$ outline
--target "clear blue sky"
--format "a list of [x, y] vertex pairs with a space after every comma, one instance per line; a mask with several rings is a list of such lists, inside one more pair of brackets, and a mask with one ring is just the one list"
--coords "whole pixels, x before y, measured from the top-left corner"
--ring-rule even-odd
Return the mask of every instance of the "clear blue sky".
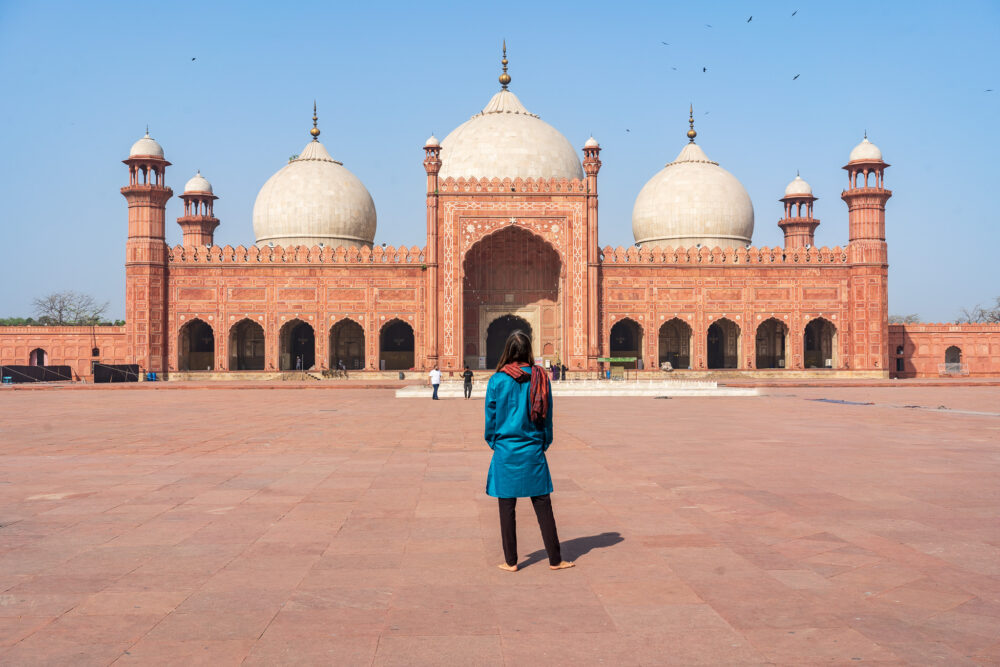
[[[261, 185], [307, 143], [314, 97], [319, 105], [322, 139], [330, 152], [365, 183], [377, 204], [379, 243], [425, 245], [423, 142], [432, 131], [440, 138], [483, 107], [498, 87], [500, 39], [507, 38], [514, 93], [579, 148], [591, 133], [602, 143], [600, 244], [631, 244], [631, 207], [640, 188], [684, 146], [689, 102], [694, 102], [699, 145], [746, 186], [755, 207], [755, 245], [781, 245], [779, 197], [798, 169], [819, 198], [817, 244], [833, 246], [847, 241], [847, 210], [839, 196], [847, 181], [841, 166], [866, 129], [889, 163], [887, 229], [890, 257], [890, 311], [943, 322], [1000, 294], [1000, 221], [996, 206], [1000, 136], [1000, 5], [994, 1], [958, 3], [904, 2], [833, 3], [816, 1], [520, 3], [267, 3], [0, 2], [0, 316], [30, 316], [32, 297], [71, 287], [111, 302], [110, 316], [123, 317], [126, 205], [118, 190], [128, 179], [122, 160], [147, 123], [172, 163], [167, 180], [177, 194], [197, 168], [215, 185], [218, 244], [252, 244], [251, 206]], [[177, 197], [168, 204], [168, 243], [179, 242]]]

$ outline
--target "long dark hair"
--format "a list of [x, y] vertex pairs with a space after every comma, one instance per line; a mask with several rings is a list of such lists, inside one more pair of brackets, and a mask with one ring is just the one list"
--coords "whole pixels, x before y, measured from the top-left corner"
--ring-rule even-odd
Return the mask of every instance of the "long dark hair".
[[509, 363], [520, 362], [531, 367], [535, 365], [530, 338], [524, 332], [519, 330], [514, 330], [508, 337], [496, 369], [499, 372], [503, 367]]

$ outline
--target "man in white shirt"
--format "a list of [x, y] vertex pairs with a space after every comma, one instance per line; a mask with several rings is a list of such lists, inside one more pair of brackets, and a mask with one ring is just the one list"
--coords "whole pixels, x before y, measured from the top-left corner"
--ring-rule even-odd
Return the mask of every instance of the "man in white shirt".
[[437, 364], [429, 373], [429, 382], [433, 389], [433, 393], [432, 400], [438, 400], [438, 391], [441, 380], [441, 373]]

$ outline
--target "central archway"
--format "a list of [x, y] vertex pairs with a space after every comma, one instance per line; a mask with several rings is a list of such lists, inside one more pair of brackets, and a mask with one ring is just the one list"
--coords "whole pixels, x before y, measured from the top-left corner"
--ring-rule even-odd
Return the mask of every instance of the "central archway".
[[487, 328], [486, 343], [486, 368], [495, 368], [498, 363], [507, 339], [514, 331], [519, 330], [523, 332], [534, 342], [534, 337], [530, 324], [522, 318], [514, 315], [504, 315], [492, 321]]
[[615, 323], [611, 328], [610, 333], [609, 350], [612, 357], [635, 357], [637, 362], [613, 362], [612, 365], [617, 365], [629, 368], [639, 368], [638, 360], [642, 360], [643, 336], [642, 327], [632, 319], [626, 317]]
[[281, 329], [279, 335], [279, 370], [308, 370], [315, 365], [315, 337], [313, 327], [304, 321], [297, 319], [293, 319], [285, 324]]
[[760, 369], [767, 369], [786, 368], [786, 357], [787, 339], [789, 330], [786, 324], [777, 318], [772, 317], [767, 319], [758, 326], [756, 337], [756, 366]]
[[[466, 252], [463, 261], [463, 319], [462, 334], [464, 362], [476, 369], [482, 357], [487, 368], [495, 365], [500, 353], [490, 347], [495, 344], [489, 330], [499, 317], [510, 316], [518, 318], [522, 323], [516, 327], [530, 331], [535, 357], [548, 355], [551, 361], [564, 357], [560, 277], [562, 265], [558, 252], [538, 235], [512, 224], [481, 239]], [[500, 342], [501, 350], [508, 331]]]

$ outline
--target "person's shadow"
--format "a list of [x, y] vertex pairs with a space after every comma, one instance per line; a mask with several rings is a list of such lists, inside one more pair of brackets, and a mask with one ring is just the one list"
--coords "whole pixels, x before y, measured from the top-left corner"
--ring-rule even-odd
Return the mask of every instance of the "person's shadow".
[[[588, 553], [593, 549], [613, 546], [625, 540], [619, 532], [605, 532], [598, 535], [574, 538], [561, 543], [561, 549], [564, 560], [574, 561]], [[546, 551], [542, 549], [529, 554], [518, 565], [519, 569], [523, 568], [548, 558]]]

